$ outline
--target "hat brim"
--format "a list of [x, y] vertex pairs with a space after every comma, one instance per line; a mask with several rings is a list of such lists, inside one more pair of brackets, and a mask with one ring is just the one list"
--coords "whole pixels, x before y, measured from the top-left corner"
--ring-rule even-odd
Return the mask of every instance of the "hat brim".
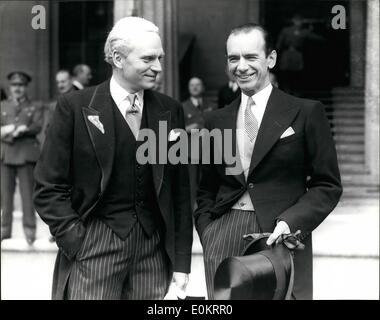
[[214, 279], [214, 295], [215, 299], [226, 300], [280, 300], [285, 298], [290, 283], [290, 279], [292, 264], [292, 258], [288, 249], [281, 244], [271, 247], [266, 245], [267, 235], [251, 241], [246, 247], [243, 252], [243, 256], [234, 257], [230, 257], [222, 261], [217, 270]]

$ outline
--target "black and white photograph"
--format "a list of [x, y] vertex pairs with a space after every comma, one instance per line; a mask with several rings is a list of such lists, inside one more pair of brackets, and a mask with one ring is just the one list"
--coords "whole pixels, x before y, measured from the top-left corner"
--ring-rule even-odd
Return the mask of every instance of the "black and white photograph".
[[[1, 175], [1, 300], [152, 300], [143, 311], [147, 319], [214, 316], [220, 318], [237, 313], [233, 300], [379, 300], [379, 32], [379, 0], [98, 0], [0, 1]], [[212, 307], [206, 308], [207, 300], [214, 301]], [[182, 300], [194, 300], [190, 307]]]

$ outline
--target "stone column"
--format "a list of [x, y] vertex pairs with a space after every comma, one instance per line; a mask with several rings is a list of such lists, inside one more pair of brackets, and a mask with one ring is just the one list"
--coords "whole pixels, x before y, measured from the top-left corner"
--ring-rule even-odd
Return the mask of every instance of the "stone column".
[[378, 0], [368, 0], [367, 3], [366, 48], [366, 66], [365, 89], [365, 160], [366, 166], [370, 173], [371, 182], [379, 185], [379, 83], [379, 40], [379, 4]]
[[365, 43], [365, 7], [366, 3], [362, 0], [351, 0], [350, 3], [350, 50], [351, 57], [350, 58], [350, 86], [353, 87], [364, 88], [364, 73], [365, 65], [364, 61]]
[[165, 54], [163, 65], [162, 82], [160, 91], [175, 98], [179, 98], [179, 87], [178, 64], [178, 38], [177, 5], [177, 0], [114, 0], [114, 16], [116, 21], [123, 17], [134, 15], [142, 17], [155, 23], [159, 28]]

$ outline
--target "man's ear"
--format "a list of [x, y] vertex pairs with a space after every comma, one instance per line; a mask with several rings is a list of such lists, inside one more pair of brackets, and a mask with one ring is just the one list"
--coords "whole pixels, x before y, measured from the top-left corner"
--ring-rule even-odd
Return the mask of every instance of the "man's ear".
[[116, 67], [122, 69], [122, 55], [117, 51], [113, 51], [112, 55], [113, 63]]
[[277, 58], [277, 52], [274, 50], [272, 50], [270, 54], [267, 57], [268, 68], [271, 69], [273, 69], [276, 64]]

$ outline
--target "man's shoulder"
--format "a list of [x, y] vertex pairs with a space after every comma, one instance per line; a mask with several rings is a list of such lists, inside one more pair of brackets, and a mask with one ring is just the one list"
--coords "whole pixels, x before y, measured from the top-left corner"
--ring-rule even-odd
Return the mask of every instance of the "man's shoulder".
[[293, 105], [305, 110], [309, 110], [313, 108], [317, 105], [323, 105], [320, 101], [312, 99], [302, 97], [298, 97], [287, 93], [277, 88], [273, 88], [273, 94], [277, 95], [280, 101], [289, 105]]
[[109, 87], [109, 81], [106, 81], [98, 85], [87, 87], [82, 90], [75, 90], [62, 94], [58, 98], [58, 102], [63, 100], [66, 103], [73, 107], [77, 107], [78, 106], [83, 107], [87, 107], [90, 103], [95, 93], [98, 94], [110, 94]]
[[203, 113], [203, 116], [206, 122], [211, 123], [217, 119], [229, 116], [226, 108], [230, 107], [230, 105], [223, 108], [218, 109], [214, 109], [210, 111], [206, 112]]
[[90, 87], [85, 88], [82, 90], [73, 90], [71, 91], [60, 95], [60, 97], [65, 99], [69, 101], [73, 101], [82, 100], [87, 98], [91, 98], [95, 90], [98, 86], [92, 86]]

